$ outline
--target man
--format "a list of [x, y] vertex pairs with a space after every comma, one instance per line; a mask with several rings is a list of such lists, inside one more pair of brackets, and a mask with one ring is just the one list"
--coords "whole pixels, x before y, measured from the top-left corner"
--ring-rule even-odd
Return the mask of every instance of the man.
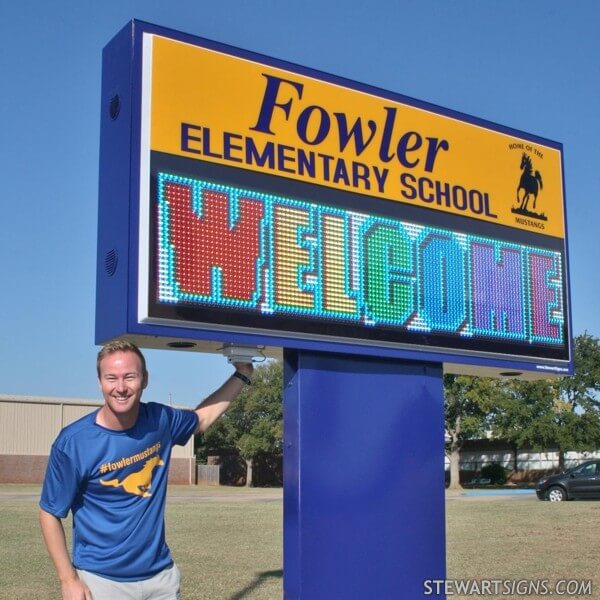
[[[179, 410], [157, 403], [140, 403], [142, 394], [149, 381], [144, 356], [136, 346], [126, 341], [115, 341], [104, 346], [98, 354], [97, 365], [99, 384], [105, 403], [101, 408], [63, 429], [52, 446], [40, 502], [40, 520], [43, 536], [60, 581], [63, 600], [94, 600], [130, 598], [168, 600], [179, 598], [179, 573], [165, 542], [164, 513], [169, 462], [172, 445], [185, 445], [193, 434], [202, 433], [224, 413], [245, 384], [250, 384], [253, 368], [251, 363], [235, 363], [236, 371], [225, 383], [194, 410]], [[69, 558], [62, 521], [71, 509], [73, 515], [73, 561]]]

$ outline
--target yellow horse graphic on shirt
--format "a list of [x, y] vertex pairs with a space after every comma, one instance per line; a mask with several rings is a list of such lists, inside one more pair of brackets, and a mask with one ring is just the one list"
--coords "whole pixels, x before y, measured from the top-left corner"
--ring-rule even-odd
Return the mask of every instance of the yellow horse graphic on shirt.
[[122, 487], [128, 493], [144, 497], [148, 497], [152, 495], [150, 492], [152, 477], [152, 473], [155, 467], [164, 465], [164, 461], [157, 455], [146, 461], [142, 469], [132, 473], [127, 476], [121, 481], [117, 479], [107, 480], [99, 480], [103, 486]]

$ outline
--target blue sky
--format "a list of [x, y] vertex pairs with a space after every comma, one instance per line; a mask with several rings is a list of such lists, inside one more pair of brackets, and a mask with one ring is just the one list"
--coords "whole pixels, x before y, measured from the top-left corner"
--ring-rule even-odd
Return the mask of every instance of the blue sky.
[[[195, 0], [108, 0], [97, 2], [64, 0], [58, 3], [25, 0], [4, 4], [1, 21], [0, 168], [2, 173], [0, 235], [0, 315], [0, 393], [91, 398], [99, 398], [95, 376], [94, 312], [101, 62], [102, 47], [133, 17], [369, 84], [563, 143], [564, 149], [573, 323], [574, 334], [589, 332], [600, 337], [599, 278], [595, 262], [600, 255], [600, 122], [599, 3], [595, 0], [564, 1], [400, 0], [306, 0], [299, 2], [228, 0], [214, 2]], [[146, 399], [186, 405], [196, 404], [224, 379], [230, 368], [221, 356], [161, 351], [147, 351], [151, 377]]]

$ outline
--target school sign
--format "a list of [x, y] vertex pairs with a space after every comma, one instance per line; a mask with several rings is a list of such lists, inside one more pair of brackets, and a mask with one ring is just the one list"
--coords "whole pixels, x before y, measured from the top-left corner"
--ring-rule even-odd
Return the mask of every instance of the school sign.
[[509, 371], [533, 378], [568, 374], [572, 370], [570, 316], [561, 144], [354, 82], [143, 23], [133, 22], [105, 48], [104, 63], [98, 267], [97, 342], [125, 335], [143, 346], [219, 351], [224, 342], [262, 346], [266, 354], [277, 355], [281, 347], [441, 362], [447, 372], [495, 375]]

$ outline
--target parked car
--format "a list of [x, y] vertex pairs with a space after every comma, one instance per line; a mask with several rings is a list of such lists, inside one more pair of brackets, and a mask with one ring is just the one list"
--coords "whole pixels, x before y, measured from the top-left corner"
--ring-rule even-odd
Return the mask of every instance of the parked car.
[[570, 500], [576, 498], [600, 498], [600, 460], [592, 460], [583, 463], [562, 473], [543, 477], [536, 483], [536, 494], [540, 500], [559, 501]]

